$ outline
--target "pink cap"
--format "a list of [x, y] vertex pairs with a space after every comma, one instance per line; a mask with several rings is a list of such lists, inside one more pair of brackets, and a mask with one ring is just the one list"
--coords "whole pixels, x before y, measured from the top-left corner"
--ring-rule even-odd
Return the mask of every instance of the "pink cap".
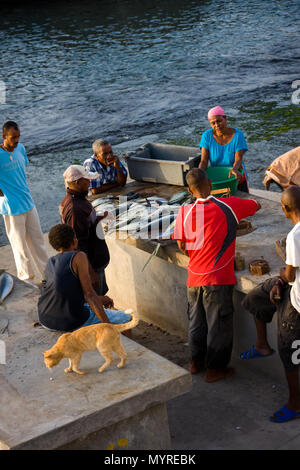
[[99, 173], [95, 172], [89, 172], [81, 165], [70, 165], [65, 171], [63, 175], [66, 182], [72, 182], [77, 180], [81, 178], [83, 178], [91, 180], [96, 179], [99, 177]]
[[221, 106], [218, 106], [211, 108], [208, 113], [208, 120], [209, 120], [213, 117], [218, 115], [223, 116], [225, 116], [225, 113], [222, 107]]

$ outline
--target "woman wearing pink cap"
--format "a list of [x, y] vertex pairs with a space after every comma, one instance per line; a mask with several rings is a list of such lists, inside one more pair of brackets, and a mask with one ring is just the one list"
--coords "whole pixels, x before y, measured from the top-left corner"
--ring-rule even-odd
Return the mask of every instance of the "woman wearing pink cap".
[[[200, 141], [201, 155], [201, 161], [198, 167], [206, 171], [209, 161], [211, 166], [228, 166], [233, 167], [228, 176], [235, 175], [239, 181], [238, 189], [249, 193], [246, 170], [242, 160], [244, 153], [248, 150], [245, 138], [243, 132], [236, 128], [231, 128], [227, 126], [227, 118], [224, 111], [220, 106], [216, 106], [208, 111], [208, 119], [212, 128], [203, 133]], [[242, 168], [244, 171], [242, 175], [237, 171]]]

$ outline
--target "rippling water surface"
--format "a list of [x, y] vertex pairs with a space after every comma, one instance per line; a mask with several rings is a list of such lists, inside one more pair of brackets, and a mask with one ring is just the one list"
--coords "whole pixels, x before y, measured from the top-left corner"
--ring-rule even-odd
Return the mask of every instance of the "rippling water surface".
[[[31, 162], [28, 172], [28, 181], [38, 209], [44, 231], [59, 220], [57, 206], [64, 194], [62, 172], [69, 164], [90, 157], [92, 140], [102, 137], [109, 138], [118, 154], [132, 149], [150, 140], [188, 145], [198, 145], [201, 134], [208, 126], [206, 115], [209, 108], [218, 104], [224, 107], [230, 119], [230, 124], [243, 130], [248, 140], [249, 150], [245, 158], [252, 186], [260, 187], [265, 167], [277, 156], [298, 145], [300, 121], [299, 105], [291, 104], [292, 82], [300, 79], [299, 0], [281, 1], [195, 1], [191, 0], [129, 1], [87, 1], [28, 3], [24, 6], [3, 7], [0, 23], [0, 79], [6, 84], [6, 104], [0, 104], [1, 123], [8, 119], [16, 120], [21, 127], [22, 141], [26, 146]], [[0, 233], [0, 244], [6, 242], [5, 235]], [[0, 232], [4, 228], [1, 219]]]

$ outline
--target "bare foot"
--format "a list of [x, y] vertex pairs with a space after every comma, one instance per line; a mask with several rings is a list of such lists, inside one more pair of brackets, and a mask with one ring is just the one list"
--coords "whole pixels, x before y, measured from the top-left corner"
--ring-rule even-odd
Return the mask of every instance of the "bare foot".
[[207, 369], [206, 372], [205, 381], [209, 383], [210, 383], [226, 379], [232, 376], [235, 372], [234, 368], [230, 367], [225, 367], [227, 368], [213, 369]]
[[268, 344], [264, 345], [255, 344], [254, 349], [259, 353], [263, 355], [270, 355], [273, 351], [271, 347]]

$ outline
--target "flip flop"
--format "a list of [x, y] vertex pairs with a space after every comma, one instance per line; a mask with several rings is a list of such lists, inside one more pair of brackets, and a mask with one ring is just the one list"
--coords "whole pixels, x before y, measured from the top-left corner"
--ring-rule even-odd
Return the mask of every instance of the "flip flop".
[[247, 360], [251, 359], [268, 357], [274, 354], [275, 352], [276, 351], [272, 349], [272, 352], [266, 355], [264, 355], [255, 350], [255, 349], [253, 344], [252, 347], [248, 350], [240, 354], [239, 358], [241, 359], [239, 360]]
[[292, 410], [291, 410], [285, 405], [279, 410], [274, 413], [274, 415], [269, 418], [271, 422], [280, 423], [286, 422], [295, 418], [300, 417], [300, 412], [295, 412]]

